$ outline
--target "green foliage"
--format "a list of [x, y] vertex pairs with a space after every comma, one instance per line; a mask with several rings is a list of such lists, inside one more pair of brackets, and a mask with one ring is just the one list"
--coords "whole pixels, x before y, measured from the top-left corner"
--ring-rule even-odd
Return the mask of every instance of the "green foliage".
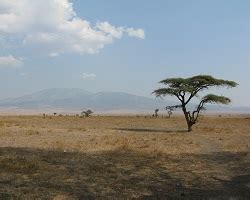
[[[212, 87], [225, 87], [230, 88], [235, 87], [238, 85], [236, 82], [222, 79], [217, 79], [209, 75], [198, 75], [193, 77], [185, 78], [167, 78], [159, 82], [165, 86], [152, 92], [158, 97], [167, 96], [176, 96], [181, 103], [181, 107], [185, 116], [187, 123], [189, 132], [191, 129], [192, 125], [195, 124], [198, 118], [200, 111], [204, 109], [205, 104], [208, 103], [227, 104], [232, 101], [228, 98], [223, 96], [219, 96], [212, 94], [207, 95], [203, 97], [195, 110], [191, 112], [186, 109], [186, 105], [190, 102], [193, 97], [198, 97], [198, 93], [204, 90], [206, 90]], [[179, 107], [177, 106], [171, 106], [174, 107]]]
[[231, 101], [230, 99], [224, 96], [218, 96], [213, 94], [209, 94], [205, 96], [202, 98], [202, 102], [203, 101], [206, 103], [211, 103], [222, 104], [226, 104], [226, 105], [230, 103]]
[[160, 83], [165, 85], [166, 87], [158, 89], [153, 92], [154, 93], [158, 96], [165, 96], [167, 95], [176, 96], [183, 92], [188, 93], [194, 96], [199, 92], [203, 90], [208, 89], [211, 87], [236, 87], [238, 84], [236, 82], [227, 80], [219, 79], [217, 79], [209, 75], [200, 75], [196, 76], [187, 78], [170, 78], [160, 81]]

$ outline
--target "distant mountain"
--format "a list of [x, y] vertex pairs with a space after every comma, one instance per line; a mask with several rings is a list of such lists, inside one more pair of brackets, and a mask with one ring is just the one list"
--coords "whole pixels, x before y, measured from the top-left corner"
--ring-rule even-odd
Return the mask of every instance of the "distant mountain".
[[[139, 96], [121, 92], [104, 92], [92, 93], [88, 91], [81, 89], [69, 89], [57, 88], [53, 89], [44, 90], [34, 93], [16, 98], [12, 98], [0, 100], [0, 108], [3, 109], [9, 108], [26, 110], [24, 109], [43, 109], [50, 110], [57, 109], [67, 111], [80, 111], [86, 109], [91, 109], [96, 112], [153, 112], [157, 108], [163, 110], [168, 105], [176, 105], [180, 103], [164, 100], [157, 98], [151, 98]], [[208, 111], [217, 112], [233, 112], [250, 113], [250, 108], [248, 107], [218, 106], [220, 105], [207, 105]], [[191, 103], [190, 107], [194, 107], [195, 105]]]
[[96, 111], [101, 111], [124, 110], [135, 110], [139, 111], [148, 110], [152, 110], [156, 108], [163, 108], [167, 105], [175, 102], [168, 101], [164, 101], [160, 99], [144, 97], [120, 92], [103, 92], [93, 93], [80, 89], [61, 89], [52, 89], [44, 90], [28, 95], [23, 96], [16, 98], [12, 98], [0, 100], [0, 106], [5, 108], [9, 107], [23, 109], [51, 108], [55, 108], [67, 110], [71, 110], [92, 109]]

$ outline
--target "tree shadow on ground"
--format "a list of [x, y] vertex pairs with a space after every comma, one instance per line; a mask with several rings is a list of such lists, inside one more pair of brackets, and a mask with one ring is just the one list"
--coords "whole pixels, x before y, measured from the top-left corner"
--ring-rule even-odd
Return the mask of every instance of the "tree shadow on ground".
[[33, 199], [37, 198], [50, 199], [59, 195], [73, 199], [231, 199], [250, 199], [249, 188], [250, 173], [249, 164], [249, 153], [220, 153], [204, 155], [191, 154], [169, 155], [152, 155], [141, 153], [127, 149], [105, 152], [85, 153], [79, 153], [16, 148], [0, 148], [0, 199]]
[[114, 130], [124, 131], [133, 132], [148, 132], [153, 133], [151, 132], [162, 133], [186, 133], [189, 131], [185, 130], [176, 130], [172, 129], [174, 130], [158, 129], [142, 128], [114, 128]]

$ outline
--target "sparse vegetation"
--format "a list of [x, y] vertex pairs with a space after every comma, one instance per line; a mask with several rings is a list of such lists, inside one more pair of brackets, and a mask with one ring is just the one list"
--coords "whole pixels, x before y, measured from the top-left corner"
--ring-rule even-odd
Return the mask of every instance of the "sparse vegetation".
[[105, 116], [94, 117], [81, 119], [74, 116], [49, 118], [41, 120], [41, 116], [12, 116], [0, 117], [1, 126], [0, 131], [0, 199], [99, 199], [179, 199], [249, 199], [249, 161], [250, 125], [247, 116], [207, 116], [199, 118], [202, 123], [194, 130], [194, 134], [183, 134], [179, 127], [185, 125], [185, 120], [176, 114], [169, 119], [160, 118], [154, 120], [150, 117], [139, 116], [135, 117]]

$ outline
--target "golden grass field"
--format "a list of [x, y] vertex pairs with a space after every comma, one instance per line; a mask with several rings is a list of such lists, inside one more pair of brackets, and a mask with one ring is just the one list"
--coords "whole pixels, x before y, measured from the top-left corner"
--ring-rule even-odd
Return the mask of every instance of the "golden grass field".
[[142, 116], [98, 116], [87, 118], [82, 118], [71, 116], [53, 116], [44, 118], [40, 116], [1, 116], [0, 121], [0, 199], [53, 199], [57, 200], [66, 199], [250, 199], [250, 118], [245, 116], [202, 116], [192, 133], [186, 132], [186, 125], [183, 116], [175, 116], [171, 118], [154, 118]]

